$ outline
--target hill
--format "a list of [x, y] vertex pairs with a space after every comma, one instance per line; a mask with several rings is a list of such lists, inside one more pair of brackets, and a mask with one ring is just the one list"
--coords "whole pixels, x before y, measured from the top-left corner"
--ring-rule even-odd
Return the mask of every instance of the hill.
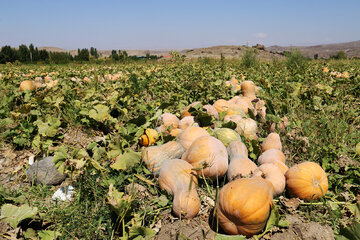
[[272, 52], [275, 53], [281, 53], [285, 51], [290, 51], [294, 49], [298, 49], [305, 55], [309, 57], [313, 58], [315, 54], [318, 54], [319, 59], [320, 58], [328, 58], [331, 56], [335, 55], [340, 51], [344, 51], [347, 55], [349, 57], [360, 57], [360, 39], [359, 41], [355, 41], [343, 43], [331, 44], [326, 44], [310, 46], [286, 46], [286, 47], [274, 45], [276, 46], [273, 46], [267, 47], [267, 50]]

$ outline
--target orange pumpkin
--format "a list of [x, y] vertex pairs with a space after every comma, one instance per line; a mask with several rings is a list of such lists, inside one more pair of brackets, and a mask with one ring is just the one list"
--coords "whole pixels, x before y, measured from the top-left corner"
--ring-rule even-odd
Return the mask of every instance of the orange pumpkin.
[[177, 139], [185, 149], [188, 149], [194, 141], [198, 138], [202, 136], [209, 136], [209, 133], [204, 129], [200, 127], [194, 126], [190, 126], [184, 130], [178, 135]]
[[326, 194], [328, 187], [328, 180], [325, 171], [321, 167], [321, 166], [316, 163], [312, 162], [303, 162], [292, 167], [286, 172], [285, 176], [286, 178], [287, 190], [291, 196], [299, 197], [301, 199], [307, 200], [318, 199]]
[[237, 179], [226, 184], [221, 190], [219, 194], [219, 199], [216, 212], [219, 224], [226, 233], [234, 235], [240, 234], [248, 236], [252, 236], [261, 232], [265, 226], [270, 213], [272, 202], [273, 192], [273, 188], [270, 182], [258, 177], [259, 178], [247, 178]]
[[153, 145], [156, 141], [158, 138], [158, 132], [156, 130], [152, 129], [146, 129], [145, 132], [146, 133], [142, 135], [139, 140], [140, 145], [145, 146]]
[[214, 179], [218, 177], [222, 177], [226, 172], [228, 168], [228, 156], [227, 151], [223, 143], [219, 140], [211, 136], [203, 136], [198, 138], [191, 144], [190, 148], [186, 151], [182, 157], [182, 159], [192, 164], [194, 168], [197, 168], [198, 175], [202, 175], [209, 178]]
[[160, 188], [166, 190], [170, 194], [174, 196], [173, 203], [173, 211], [178, 217], [182, 216], [188, 219], [195, 217], [199, 211], [200, 207], [200, 200], [196, 189], [197, 181], [196, 173], [192, 169], [192, 165], [185, 161], [180, 159], [169, 159], [164, 162], [161, 168], [159, 175], [159, 182]]
[[32, 81], [28, 80], [24, 80], [26, 81], [21, 82], [20, 87], [20, 91], [24, 91], [28, 90], [31, 91], [35, 89], [35, 88]]
[[227, 111], [228, 107], [228, 101], [227, 101], [223, 99], [220, 99], [216, 101], [213, 105], [213, 107], [218, 111], [216, 112], [220, 113], [224, 111]]
[[254, 83], [255, 82], [249, 81], [245, 81], [241, 83], [241, 85], [242, 95], [249, 98], [251, 101], [255, 99], [256, 99], [255, 93], [256, 91], [255, 89], [256, 87]]

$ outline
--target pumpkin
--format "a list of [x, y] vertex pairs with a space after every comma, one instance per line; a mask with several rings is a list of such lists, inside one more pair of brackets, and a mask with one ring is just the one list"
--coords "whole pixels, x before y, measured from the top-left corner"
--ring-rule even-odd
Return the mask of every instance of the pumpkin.
[[212, 116], [216, 119], [220, 118], [219, 117], [219, 114], [214, 106], [207, 104], [209, 105], [205, 105], [204, 104], [203, 109], [205, 109], [208, 114]]
[[194, 117], [192, 116], [187, 116], [183, 118], [179, 121], [179, 127], [182, 131], [183, 130], [189, 127], [190, 126], [198, 126], [198, 124], [194, 121]]
[[204, 129], [200, 127], [194, 126], [192, 126], [187, 128], [178, 135], [177, 139], [185, 149], [188, 149], [193, 142], [198, 138], [202, 136], [209, 136], [209, 133]]
[[164, 132], [168, 130], [175, 129], [173, 128], [178, 128], [179, 123], [179, 119], [173, 114], [169, 113], [165, 113], [161, 115], [158, 120], [158, 125], [160, 125], [160, 128], [161, 132]]
[[58, 82], [58, 80], [53, 80], [55, 81], [50, 81], [45, 84], [47, 89], [48, 89], [52, 88], [56, 86]]
[[228, 101], [227, 101], [223, 99], [220, 99], [216, 101], [213, 105], [213, 106], [217, 111], [219, 113], [226, 111], [227, 111], [228, 107]]
[[299, 164], [295, 165], [288, 170], [285, 175], [286, 178], [287, 190], [291, 196], [299, 197], [300, 199], [307, 200], [318, 199], [326, 194], [328, 187], [328, 180], [325, 171], [321, 167], [321, 166], [316, 163], [312, 162], [304, 162]]
[[261, 143], [262, 151], [264, 152], [268, 150], [273, 148], [282, 151], [282, 145], [279, 134], [275, 133], [270, 133], [266, 138], [262, 144]]
[[32, 81], [28, 80], [24, 80], [26, 81], [21, 82], [20, 87], [20, 91], [24, 91], [28, 90], [31, 91], [35, 89], [35, 88]]
[[274, 196], [281, 195], [285, 188], [285, 177], [283, 173], [280, 168], [276, 165], [272, 163], [265, 163], [255, 170], [253, 177], [261, 177], [267, 180], [273, 185], [274, 189]]
[[237, 100], [241, 99], [241, 97], [239, 96], [235, 96], [229, 100], [228, 101], [229, 106], [231, 104], [235, 104]]
[[243, 117], [247, 116], [246, 115], [242, 108], [234, 103], [233, 104], [229, 104], [228, 108], [226, 112], [226, 116], [231, 115], [239, 115]]
[[258, 138], [256, 134], [258, 129], [256, 121], [250, 118], [244, 118], [240, 120], [237, 123], [236, 131], [247, 139], [253, 140], [257, 140]]
[[227, 151], [231, 162], [231, 159], [239, 157], [247, 157], [248, 155], [248, 151], [244, 143], [240, 139], [235, 141], [230, 142], [227, 148]]
[[174, 196], [173, 203], [173, 212], [179, 217], [183, 216], [188, 219], [195, 217], [199, 211], [200, 207], [200, 200], [196, 189], [197, 181], [196, 173], [192, 169], [192, 165], [180, 159], [173, 159], [171, 160], [166, 160], [163, 164], [160, 171], [159, 176], [159, 182], [160, 188], [166, 190], [170, 194]]
[[243, 117], [239, 115], [226, 115], [224, 118], [224, 122], [228, 122], [232, 121], [232, 122], [236, 123], [243, 119]]
[[175, 141], [171, 141], [167, 143], [159, 146], [154, 146], [148, 147], [143, 150], [141, 155], [142, 159], [145, 163], [148, 169], [156, 176], [158, 175], [162, 164], [165, 160], [169, 159], [173, 159], [180, 158], [183, 154], [185, 151], [181, 144]]
[[229, 128], [219, 128], [214, 130], [215, 136], [218, 139], [227, 147], [229, 143], [236, 140], [241, 139], [239, 134], [235, 131]]
[[158, 138], [158, 132], [156, 130], [152, 129], [146, 129], [145, 132], [146, 133], [142, 135], [139, 140], [140, 145], [145, 146], [153, 145]]
[[257, 113], [258, 114], [259, 114], [262, 119], [265, 119], [266, 115], [266, 110], [265, 101], [261, 100], [260, 100], [256, 102], [255, 105], [255, 109]]
[[178, 128], [170, 130], [170, 135], [174, 137], [176, 137], [184, 130], [182, 130]]
[[232, 85], [231, 92], [236, 93], [241, 90], [241, 86], [239, 85], [234, 85], [233, 87]]
[[201, 104], [202, 103], [198, 101], [193, 103], [192, 103], [186, 107], [182, 113], [181, 114], [181, 118], [188, 117], [186, 116], [190, 116], [192, 115], [188, 112], [190, 108], [196, 106], [197, 104]]
[[230, 158], [230, 161], [227, 173], [227, 177], [229, 181], [231, 181], [237, 178], [248, 177], [250, 177], [256, 170], [258, 168], [257, 165], [246, 156], [239, 156], [234, 158]]
[[198, 175], [200, 175], [214, 179], [218, 177], [222, 177], [226, 172], [228, 168], [228, 156], [227, 151], [225, 147], [221, 141], [211, 136], [203, 136], [198, 138], [191, 144], [190, 148], [186, 151], [182, 157], [182, 159], [192, 164], [194, 168], [197, 168]]
[[45, 76], [44, 80], [46, 84], [47, 83], [53, 81], [51, 76], [47, 76], [49, 75]]
[[241, 85], [242, 95], [249, 98], [251, 101], [255, 99], [256, 99], [255, 92], [256, 91], [255, 88], [256, 88], [254, 83], [251, 81], [245, 81], [241, 83]]
[[247, 178], [237, 179], [226, 184], [221, 190], [219, 194], [219, 200], [216, 209], [216, 213], [219, 224], [226, 233], [234, 235], [240, 234], [248, 236], [253, 236], [253, 235], [261, 232], [265, 226], [270, 214], [273, 194], [273, 188], [270, 182], [258, 177], [259, 178]]
[[255, 109], [250, 99], [250, 98], [245, 97], [243, 96], [244, 97], [240, 97], [236, 100], [235, 104], [241, 109], [242, 109], [245, 114], [248, 114], [249, 110], [249, 109], [253, 112], [255, 112]]
[[285, 163], [286, 159], [285, 156], [280, 150], [276, 149], [269, 149], [261, 154], [258, 159], [258, 162], [261, 164], [267, 163], [275, 161], [280, 161], [284, 163]]

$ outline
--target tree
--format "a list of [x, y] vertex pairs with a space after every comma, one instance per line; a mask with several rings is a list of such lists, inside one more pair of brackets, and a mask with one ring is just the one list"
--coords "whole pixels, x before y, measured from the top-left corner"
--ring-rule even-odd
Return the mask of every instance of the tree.
[[342, 50], [338, 52], [336, 56], [336, 59], [347, 59], [347, 54]]
[[90, 55], [97, 59], [99, 56], [96, 48], [92, 47], [90, 49]]
[[18, 51], [19, 61], [24, 62], [22, 63], [26, 62], [29, 62], [30, 60], [30, 52], [27, 46], [23, 44], [21, 46], [20, 44]]
[[76, 60], [81, 61], [89, 61], [89, 50], [85, 48], [83, 49], [78, 49], [78, 55], [76, 56]]
[[17, 51], [10, 46], [6, 45], [1, 48], [0, 59], [0, 63], [12, 62], [16, 62], [14, 61], [18, 60]]
[[111, 54], [111, 58], [116, 61], [118, 61], [120, 58], [116, 51], [117, 50], [112, 50]]

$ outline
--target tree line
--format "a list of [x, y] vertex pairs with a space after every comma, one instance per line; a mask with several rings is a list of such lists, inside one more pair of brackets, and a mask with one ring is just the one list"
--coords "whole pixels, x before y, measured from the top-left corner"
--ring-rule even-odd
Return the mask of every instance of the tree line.
[[[12, 47], [8, 45], [2, 47], [0, 53], [0, 64], [4, 64], [8, 62], [12, 63], [16, 62], [27, 63], [48, 63], [63, 64], [75, 61], [78, 62], [87, 62], [93, 59], [99, 59], [100, 55], [95, 47], [91, 47], [90, 50], [86, 48], [82, 49], [78, 49], [77, 55], [73, 56], [68, 52], [54, 52], [43, 49], [40, 50], [32, 44], [29, 45], [29, 47], [22, 43], [17, 49]], [[127, 52], [123, 50], [112, 50], [111, 55], [107, 59], [114, 61], [137, 60], [144, 58], [149, 59], [157, 59], [160, 58], [154, 55], [147, 54], [146, 57], [132, 56], [128, 56]]]

